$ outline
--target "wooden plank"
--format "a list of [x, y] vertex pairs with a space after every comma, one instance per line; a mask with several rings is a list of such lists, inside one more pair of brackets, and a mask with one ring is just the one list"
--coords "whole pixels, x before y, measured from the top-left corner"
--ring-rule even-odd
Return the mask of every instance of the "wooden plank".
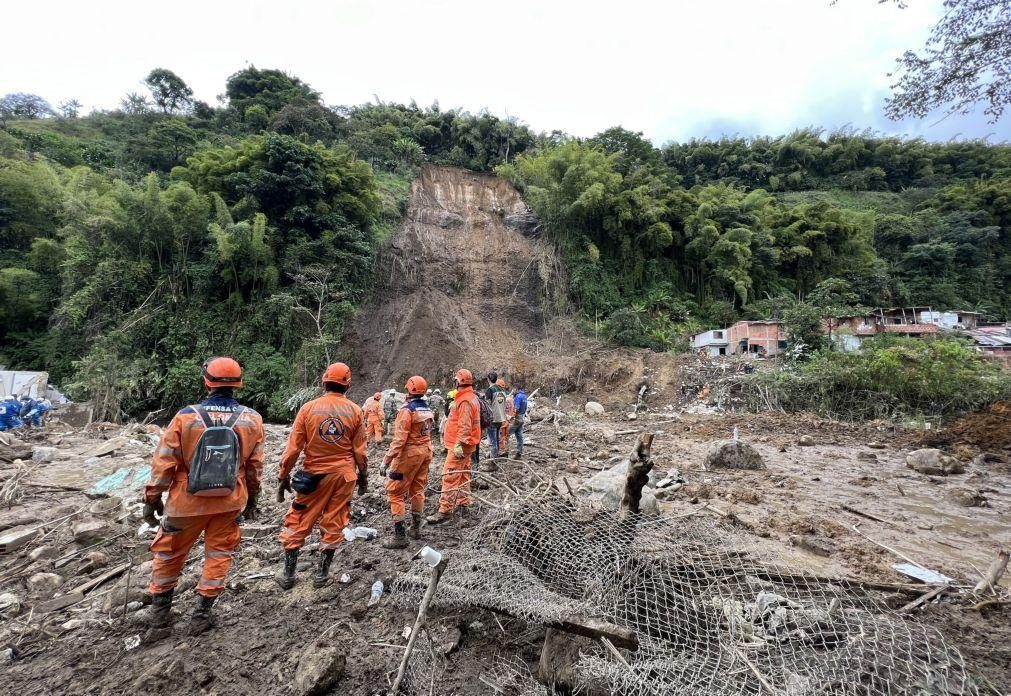
[[597, 619], [571, 615], [560, 621], [544, 621], [544, 625], [566, 632], [598, 640], [605, 637], [612, 642], [615, 646], [631, 650], [637, 650], [639, 646], [637, 634], [629, 629]]
[[83, 592], [76, 591], [71, 592], [35, 605], [34, 610], [37, 613], [46, 613], [56, 611], [72, 605], [84, 600], [85, 596]]
[[73, 590], [73, 592], [79, 592], [85, 594], [96, 588], [105, 582], [122, 574], [130, 567], [131, 563], [127, 562], [115, 567], [91, 580], [84, 583]]
[[939, 586], [911, 601], [899, 609], [899, 613], [907, 613], [914, 610], [951, 589], [950, 585], [945, 584]]

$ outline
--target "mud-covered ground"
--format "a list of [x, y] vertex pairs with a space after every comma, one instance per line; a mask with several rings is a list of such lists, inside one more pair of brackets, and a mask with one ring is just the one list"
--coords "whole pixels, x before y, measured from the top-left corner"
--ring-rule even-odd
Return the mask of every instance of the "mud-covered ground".
[[[184, 631], [199, 567], [199, 545], [178, 592], [176, 633], [158, 644], [133, 646], [147, 616], [141, 589], [146, 581], [147, 537], [141, 537], [137, 488], [157, 434], [138, 427], [82, 434], [55, 423], [45, 433], [0, 448], [4, 495], [13, 490], [10, 508], [0, 511], [0, 527], [42, 528], [32, 540], [0, 558], [0, 592], [15, 595], [19, 605], [4, 609], [0, 640], [6, 649], [4, 692], [30, 694], [196, 693], [209, 694], [294, 694], [299, 661], [330, 647], [347, 656], [346, 671], [333, 693], [376, 694], [389, 690], [415, 611], [387, 592], [376, 606], [366, 607], [372, 584], [380, 578], [388, 585], [423, 543], [449, 554], [472, 529], [470, 521], [424, 530], [424, 540], [403, 551], [387, 551], [375, 540], [348, 543], [335, 559], [332, 576], [350, 575], [350, 581], [314, 590], [306, 567], [295, 590], [283, 593], [271, 579], [281, 563], [276, 531], [286, 506], [274, 502], [271, 487], [265, 487], [260, 518], [249, 524], [226, 591], [216, 608], [220, 623], [211, 633], [189, 638]], [[930, 477], [905, 467], [905, 454], [924, 445], [922, 436], [884, 423], [857, 426], [783, 414], [674, 416], [661, 410], [628, 422], [623, 412], [592, 418], [581, 415], [582, 402], [562, 400], [567, 415], [559, 429], [549, 422], [531, 427], [525, 463], [505, 462], [495, 476], [521, 488], [536, 485], [531, 470], [576, 484], [621, 459], [641, 428], [657, 432], [652, 454], [659, 474], [677, 468], [686, 483], [675, 493], [660, 498], [662, 514], [729, 514], [754, 537], [756, 548], [800, 572], [897, 584], [914, 582], [891, 568], [903, 556], [954, 579], [955, 591], [909, 617], [936, 626], [965, 656], [985, 692], [1006, 693], [1011, 689], [1011, 627], [1007, 606], [973, 611], [970, 606], [993, 595], [976, 596], [961, 588], [974, 585], [999, 549], [1011, 547], [1009, 450], [997, 450], [985, 463], [965, 438], [949, 447], [965, 460], [965, 474]], [[434, 613], [429, 617], [437, 651], [445, 653], [450, 667], [440, 681], [417, 691], [441, 694], [493, 694], [494, 672], [502, 659], [537, 664], [544, 629], [482, 610]], [[733, 437], [734, 430], [765, 458], [765, 471], [702, 472], [703, 453], [713, 440]], [[374, 470], [369, 494], [353, 503], [357, 523], [389, 529], [379, 473]], [[130, 569], [84, 593], [79, 602], [45, 613], [43, 602], [64, 595], [128, 561]], [[284, 436], [282, 427], [270, 426], [267, 482], [273, 479]], [[504, 494], [493, 485], [477, 492], [477, 516]], [[40, 454], [19, 468], [3, 456], [26, 446]], [[75, 523], [98, 520], [104, 528], [75, 543]], [[881, 592], [882, 601], [899, 607], [913, 597]], [[117, 446], [111, 454], [95, 457], [93, 448], [109, 441]], [[303, 555], [307, 565], [316, 559], [312, 544]], [[440, 457], [430, 479], [437, 486]], [[1007, 600], [1008, 578], [998, 590]]]

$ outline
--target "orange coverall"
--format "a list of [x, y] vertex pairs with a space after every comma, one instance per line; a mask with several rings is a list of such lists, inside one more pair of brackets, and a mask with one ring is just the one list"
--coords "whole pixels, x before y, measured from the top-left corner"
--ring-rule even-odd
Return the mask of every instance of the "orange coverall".
[[322, 537], [320, 550], [337, 548], [343, 539], [343, 531], [350, 519], [350, 505], [359, 472], [367, 474], [366, 434], [362, 409], [341, 394], [328, 392], [323, 396], [304, 405], [296, 416], [280, 466], [279, 480], [290, 477], [300, 453], [305, 452], [302, 468], [307, 473], [324, 475], [313, 492], [306, 494], [295, 492], [290, 508], [284, 519], [280, 540], [285, 549], [300, 549], [318, 521]]
[[[439, 505], [440, 512], [450, 513], [458, 506], [465, 507], [470, 505], [471, 455], [481, 440], [480, 419], [480, 409], [477, 396], [470, 385], [459, 388], [448, 417], [443, 442], [447, 450], [447, 455], [444, 466], [442, 489]], [[453, 450], [458, 441], [463, 448], [463, 458], [455, 458]]]
[[405, 501], [409, 499], [412, 512], [421, 513], [424, 507], [424, 494], [432, 457], [431, 435], [434, 425], [434, 414], [424, 400], [409, 400], [398, 412], [395, 420], [393, 440], [385, 458], [389, 463], [388, 480], [386, 486], [393, 522], [403, 522], [407, 519]]
[[383, 437], [384, 413], [383, 413], [381, 401], [371, 397], [367, 402], [363, 410], [366, 424], [367, 441], [383, 442]]
[[[164, 594], [175, 587], [189, 552], [203, 532], [204, 536], [204, 559], [201, 577], [196, 588], [198, 594], [209, 597], [217, 596], [223, 589], [233, 554], [242, 539], [237, 518], [246, 505], [249, 493], [259, 491], [264, 455], [264, 434], [262, 418], [256, 411], [246, 408], [233, 427], [241, 446], [241, 461], [236, 486], [230, 495], [219, 497], [198, 497], [187, 492], [189, 463], [205, 425], [191, 406], [179, 411], [164, 432], [153, 457], [150, 478], [145, 488], [145, 500], [149, 502], [168, 492], [160, 527], [150, 548], [154, 556], [149, 590], [150, 594]], [[215, 423], [226, 421], [239, 404], [232, 399], [213, 397], [201, 404]]]

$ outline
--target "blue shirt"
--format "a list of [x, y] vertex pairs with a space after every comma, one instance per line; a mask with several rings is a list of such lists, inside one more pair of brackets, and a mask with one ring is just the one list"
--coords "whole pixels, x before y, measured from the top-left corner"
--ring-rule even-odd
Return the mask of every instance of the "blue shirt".
[[518, 415], [524, 415], [527, 410], [527, 397], [525, 393], [522, 389], [517, 389], [517, 390], [513, 397], [513, 402], [515, 413]]

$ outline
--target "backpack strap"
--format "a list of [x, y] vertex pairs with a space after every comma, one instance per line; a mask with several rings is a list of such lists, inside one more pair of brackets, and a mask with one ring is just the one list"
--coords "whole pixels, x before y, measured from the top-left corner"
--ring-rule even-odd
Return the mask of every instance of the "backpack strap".
[[244, 406], [239, 406], [221, 426], [217, 426], [204, 408], [200, 405], [190, 406], [197, 414], [206, 428], [219, 427], [226, 427], [233, 430], [236, 422], [246, 409]]
[[224, 424], [224, 427], [228, 427], [230, 429], [234, 429], [235, 424], [241, 416], [245, 411], [246, 407], [240, 405], [236, 411], [234, 411]]
[[192, 405], [190, 406], [198, 416], [206, 428], [214, 427], [213, 421], [210, 416], [201, 405]]

